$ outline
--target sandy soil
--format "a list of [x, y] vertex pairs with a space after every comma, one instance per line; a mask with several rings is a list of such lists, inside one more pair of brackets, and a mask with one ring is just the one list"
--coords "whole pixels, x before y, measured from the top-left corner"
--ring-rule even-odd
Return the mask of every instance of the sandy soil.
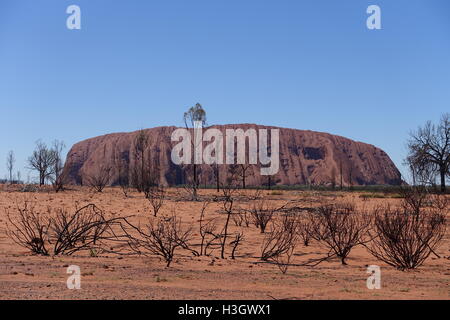
[[[450, 228], [448, 227], [444, 241], [437, 251], [441, 258], [430, 256], [423, 266], [416, 270], [405, 272], [399, 271], [375, 259], [362, 247], [355, 248], [349, 256], [348, 265], [344, 266], [337, 260], [326, 261], [315, 267], [291, 266], [285, 275], [275, 265], [257, 263], [263, 236], [256, 227], [238, 227], [231, 223], [231, 232], [242, 229], [246, 238], [238, 251], [236, 259], [219, 259], [219, 252], [215, 250], [214, 257], [195, 257], [187, 251], [179, 251], [172, 265], [166, 269], [165, 263], [156, 257], [122, 256], [110, 254], [92, 257], [84, 253], [72, 256], [45, 257], [32, 255], [6, 236], [6, 210], [13, 213], [16, 205], [26, 199], [35, 202], [36, 207], [43, 211], [48, 207], [54, 208], [63, 207], [70, 209], [77, 205], [93, 203], [109, 214], [124, 216], [136, 215], [135, 219], [144, 219], [151, 215], [149, 203], [141, 194], [133, 193], [126, 199], [118, 188], [110, 188], [101, 193], [91, 193], [86, 189], [78, 188], [56, 194], [51, 192], [25, 193], [0, 191], [0, 299], [446, 299], [450, 299]], [[277, 192], [264, 191], [265, 198], [280, 204], [293, 199], [300, 200], [304, 206], [315, 206], [322, 202], [353, 201], [360, 206], [369, 207], [388, 202], [394, 205], [399, 203], [400, 199], [368, 199], [364, 202], [357, 193], [281, 191]], [[198, 241], [198, 220], [203, 202], [174, 201], [169, 199], [162, 208], [160, 214], [169, 214], [174, 208], [186, 227], [192, 225]], [[298, 245], [293, 263], [300, 264], [311, 258], [323, 257], [328, 250], [313, 241], [309, 247]], [[368, 290], [366, 285], [367, 265], [379, 265], [381, 269], [382, 288], [378, 290]], [[69, 265], [78, 265], [82, 269], [81, 290], [69, 290], [66, 285], [67, 275], [66, 270]], [[224, 216], [221, 212], [221, 203], [216, 202], [209, 206], [206, 213], [208, 219], [214, 217], [224, 221]], [[173, 199], [184, 191], [171, 188], [170, 195]], [[201, 195], [211, 197], [216, 194], [214, 190], [202, 190]]]

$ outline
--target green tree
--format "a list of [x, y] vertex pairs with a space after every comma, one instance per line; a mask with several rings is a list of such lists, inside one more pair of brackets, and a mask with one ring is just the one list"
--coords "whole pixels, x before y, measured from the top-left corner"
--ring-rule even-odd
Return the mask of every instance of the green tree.
[[[201, 144], [202, 140], [198, 141], [194, 138], [195, 133], [194, 129], [198, 129], [202, 128], [206, 126], [206, 113], [202, 106], [198, 103], [194, 106], [189, 108], [187, 112], [185, 112], [183, 118], [185, 125], [186, 129], [194, 131], [193, 138], [191, 141], [194, 151], [197, 144]], [[198, 199], [198, 190], [199, 186], [198, 171], [198, 165], [191, 158], [192, 166], [192, 174], [191, 181], [188, 182], [188, 186], [192, 193], [192, 200], [197, 201]]]

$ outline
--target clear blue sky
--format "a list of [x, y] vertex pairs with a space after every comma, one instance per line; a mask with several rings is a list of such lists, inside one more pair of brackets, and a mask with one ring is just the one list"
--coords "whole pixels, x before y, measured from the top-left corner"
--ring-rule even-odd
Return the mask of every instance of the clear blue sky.
[[[182, 112], [199, 101], [207, 111], [209, 124], [254, 123], [329, 132], [372, 144], [384, 149], [400, 168], [406, 152], [405, 143], [409, 131], [428, 120], [437, 121], [442, 113], [450, 111], [450, 1], [446, 0], [326, 0], [148, 0], [0, 0], [0, 179], [6, 175], [5, 157], [9, 150], [15, 150], [17, 160], [16, 167], [27, 178], [26, 159], [33, 149], [37, 138], [49, 142], [55, 139], [64, 140], [69, 148], [75, 142], [98, 135], [163, 125], [182, 125]], [[80, 5], [82, 13], [82, 30], [76, 31], [66, 29], [66, 8], [72, 4]], [[372, 4], [380, 5], [382, 12], [382, 30], [367, 30], [366, 25], [366, 8]]]

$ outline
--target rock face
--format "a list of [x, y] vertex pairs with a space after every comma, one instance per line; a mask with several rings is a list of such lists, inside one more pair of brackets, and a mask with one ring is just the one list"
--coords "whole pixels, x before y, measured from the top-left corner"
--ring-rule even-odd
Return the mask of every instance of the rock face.
[[[355, 185], [398, 185], [402, 183], [399, 171], [386, 153], [380, 149], [368, 144], [325, 133], [292, 129], [270, 127], [251, 124], [212, 126], [225, 134], [225, 130], [240, 128], [244, 130], [251, 128], [256, 129], [279, 129], [280, 161], [279, 173], [269, 178], [260, 174], [260, 165], [252, 165], [246, 172], [246, 186], [260, 186], [268, 183], [286, 185], [303, 185], [307, 184], [320, 185], [340, 185], [342, 179], [344, 186]], [[135, 151], [135, 142], [138, 132], [109, 134], [89, 139], [75, 144], [68, 153], [64, 171], [70, 184], [81, 184], [94, 175], [108, 167], [109, 173], [109, 185], [117, 184], [119, 178], [119, 172], [124, 172], [127, 177], [131, 177], [131, 172], [138, 162]], [[192, 166], [183, 166], [175, 165], [171, 160], [171, 150], [178, 142], [171, 142], [171, 136], [176, 127], [158, 127], [144, 130], [149, 141], [145, 152], [148, 162], [157, 166], [161, 183], [168, 185], [177, 185], [184, 184], [191, 175]], [[200, 185], [216, 185], [215, 165], [203, 165], [198, 167]], [[222, 182], [231, 170], [229, 165], [219, 165], [219, 177]]]

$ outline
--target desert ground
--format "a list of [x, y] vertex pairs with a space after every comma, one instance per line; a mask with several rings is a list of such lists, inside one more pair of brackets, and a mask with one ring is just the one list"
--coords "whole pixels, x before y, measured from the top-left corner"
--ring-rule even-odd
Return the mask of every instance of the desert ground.
[[[45, 213], [48, 207], [72, 210], [77, 206], [93, 203], [109, 215], [119, 217], [131, 217], [131, 221], [144, 223], [152, 214], [150, 205], [142, 193], [132, 192], [126, 198], [119, 188], [106, 188], [101, 194], [82, 187], [73, 187], [63, 192], [55, 193], [50, 190], [37, 192], [22, 192], [12, 187], [3, 186], [0, 196], [0, 299], [261, 299], [265, 300], [276, 299], [443, 299], [450, 299], [450, 230], [447, 218], [447, 229], [442, 243], [436, 251], [440, 258], [431, 254], [422, 266], [412, 271], [401, 271], [376, 259], [361, 245], [351, 251], [346, 265], [342, 265], [339, 259], [332, 259], [313, 266], [299, 266], [308, 260], [325, 256], [328, 249], [313, 239], [308, 247], [301, 243], [297, 246], [290, 266], [284, 275], [275, 264], [261, 262], [259, 258], [264, 235], [254, 225], [238, 226], [230, 221], [230, 232], [243, 232], [244, 240], [237, 250], [235, 260], [230, 258], [231, 247], [226, 246], [226, 259], [220, 259], [220, 249], [215, 249], [210, 256], [196, 256], [184, 249], [177, 249], [173, 263], [168, 268], [162, 259], [156, 256], [146, 256], [103, 253], [93, 256], [86, 251], [69, 256], [37, 256], [15, 243], [7, 235], [8, 222], [7, 213], [14, 214], [17, 206], [27, 201], [34, 204], [37, 211]], [[402, 199], [387, 196], [373, 197], [362, 197], [362, 192], [320, 191], [275, 191], [265, 190], [261, 192], [268, 202], [278, 205], [294, 200], [303, 207], [314, 207], [324, 203], [353, 202], [358, 207], [370, 208], [382, 204], [398, 205]], [[199, 241], [198, 223], [203, 203], [183, 200], [183, 189], [171, 188], [158, 216], [167, 215], [174, 212], [182, 219], [183, 226], [192, 228], [194, 243]], [[226, 218], [221, 201], [213, 201], [214, 197], [221, 194], [213, 190], [200, 190], [200, 198], [212, 200], [205, 211], [206, 219], [216, 218], [219, 225], [223, 224]], [[68, 265], [78, 265], [81, 270], [81, 290], [71, 290], [66, 287]], [[379, 265], [381, 269], [381, 289], [367, 289], [367, 265]], [[236, 207], [248, 205], [245, 200], [235, 202]], [[255, 191], [241, 191], [241, 196], [250, 195]]]

